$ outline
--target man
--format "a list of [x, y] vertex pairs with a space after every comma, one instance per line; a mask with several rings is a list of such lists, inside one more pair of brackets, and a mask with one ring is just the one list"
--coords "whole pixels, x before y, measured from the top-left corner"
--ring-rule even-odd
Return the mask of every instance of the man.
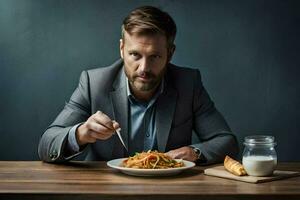
[[[176, 26], [172, 18], [166, 13], [154, 7], [144, 6], [134, 10], [124, 19], [122, 27], [122, 39], [120, 39], [120, 51], [121, 59], [110, 66], [82, 72], [78, 86], [63, 110], [45, 132], [41, 138], [38, 151], [41, 159], [47, 162], [61, 162], [69, 160], [82, 152], [89, 146], [86, 160], [108, 160], [132, 155], [136, 152], [155, 150], [166, 153], [173, 158], [180, 158], [204, 164], [209, 164], [223, 161], [225, 155], [235, 156], [238, 151], [236, 139], [221, 114], [217, 111], [202, 84], [199, 71], [175, 66], [170, 61], [175, 50], [174, 40], [176, 33]], [[192, 144], [192, 134], [193, 130], [201, 141], [197, 144]], [[114, 131], [121, 127], [121, 135], [125, 144], [125, 148]]]

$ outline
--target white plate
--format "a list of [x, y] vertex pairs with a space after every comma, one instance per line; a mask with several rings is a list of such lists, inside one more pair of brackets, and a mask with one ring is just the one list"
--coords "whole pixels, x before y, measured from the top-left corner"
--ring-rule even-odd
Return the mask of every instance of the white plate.
[[[177, 174], [183, 171], [184, 170], [191, 168], [195, 166], [195, 163], [189, 161], [183, 160], [184, 165], [183, 167], [164, 169], [140, 169], [121, 167], [122, 163], [126, 158], [122, 158], [118, 159], [115, 159], [107, 162], [107, 166], [119, 170], [124, 173], [129, 175], [140, 176], [168, 176]], [[176, 161], [180, 161], [179, 159], [175, 159]]]

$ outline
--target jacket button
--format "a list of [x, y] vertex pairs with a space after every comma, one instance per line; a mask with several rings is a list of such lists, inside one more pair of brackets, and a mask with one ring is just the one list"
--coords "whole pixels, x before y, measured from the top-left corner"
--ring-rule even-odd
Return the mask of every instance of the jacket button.
[[52, 153], [54, 157], [57, 157], [58, 154], [56, 150], [55, 149]]
[[57, 158], [58, 154], [56, 150], [53, 150], [55, 151], [51, 151], [53, 152], [49, 154], [50, 159], [54, 160], [55, 159]]

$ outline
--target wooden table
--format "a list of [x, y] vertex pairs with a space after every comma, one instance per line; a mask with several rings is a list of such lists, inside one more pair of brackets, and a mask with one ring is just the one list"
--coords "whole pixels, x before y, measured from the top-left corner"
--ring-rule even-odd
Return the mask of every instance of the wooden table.
[[[107, 167], [105, 162], [71, 162], [65, 165], [49, 164], [38, 161], [0, 161], [0, 199], [70, 199], [74, 200], [81, 199], [121, 199], [125, 200], [134, 199], [162, 199], [166, 200], [171, 199], [257, 199], [300, 199], [300, 177], [297, 177], [265, 183], [257, 184], [252, 184], [203, 175], [203, 171], [206, 167], [196, 167], [186, 171], [177, 176], [149, 178], [141, 177], [135, 177], [123, 174]], [[300, 163], [280, 163], [278, 169], [285, 170], [300, 171]]]

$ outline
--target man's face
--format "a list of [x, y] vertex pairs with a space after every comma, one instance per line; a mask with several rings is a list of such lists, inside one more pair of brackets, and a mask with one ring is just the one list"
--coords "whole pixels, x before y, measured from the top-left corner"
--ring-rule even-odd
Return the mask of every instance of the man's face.
[[150, 35], [140, 35], [134, 34], [130, 35], [125, 31], [124, 38], [120, 40], [120, 54], [124, 61], [125, 73], [128, 78], [132, 91], [143, 92], [150, 92], [156, 89], [161, 81], [166, 69], [166, 65], [169, 60], [170, 56], [168, 57], [167, 41], [165, 36], [160, 34]]

